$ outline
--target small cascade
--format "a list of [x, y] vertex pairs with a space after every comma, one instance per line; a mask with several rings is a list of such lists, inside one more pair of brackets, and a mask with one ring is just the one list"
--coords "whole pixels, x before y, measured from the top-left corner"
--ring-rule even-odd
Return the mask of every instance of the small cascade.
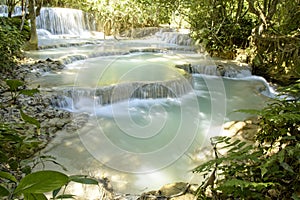
[[175, 32], [170, 32], [160, 31], [156, 33], [156, 36], [161, 39], [161, 40], [171, 44], [182, 45], [187, 46], [192, 45], [192, 41], [193, 42], [189, 35], [190, 34], [185, 33]]
[[278, 93], [276, 93], [275, 89], [267, 82], [265, 78], [258, 76], [254, 76], [256, 75], [252, 76], [241, 78], [241, 80], [245, 80], [253, 82], [257, 82], [257, 84], [255, 86], [257, 91], [266, 96], [270, 98], [276, 98]]
[[191, 74], [202, 74], [216, 76], [221, 76], [231, 78], [239, 78], [248, 77], [252, 75], [251, 72], [251, 68], [247, 65], [240, 65], [228, 63], [224, 64], [212, 63], [213, 64], [204, 63], [202, 64], [193, 65], [189, 64], [177, 65], [174, 67], [181, 69], [182, 69]]
[[52, 104], [53, 106], [69, 110], [77, 110], [85, 106], [82, 104], [84, 104], [90, 107], [109, 104], [115, 103], [126, 100], [135, 99], [147, 99], [170, 98], [177, 98], [182, 96], [192, 91], [191, 85], [189, 80], [184, 79], [180, 79], [176, 80], [154, 82], [135, 82], [125, 83], [107, 86], [96, 88], [75, 88], [63, 89], [58, 96], [52, 99]]
[[43, 29], [48, 31], [52, 34], [57, 35], [67, 34], [72, 35], [80, 35], [85, 32], [94, 31], [95, 31], [96, 28], [95, 23], [89, 16], [89, 15], [80, 10], [75, 9], [63, 8], [48, 8], [46, 7], [41, 9], [40, 14], [37, 18], [37, 28], [39, 29]]
[[218, 70], [218, 66], [214, 65], [196, 65], [192, 67], [192, 71], [193, 73], [204, 74], [209, 75], [220, 76], [222, 75], [220, 71]]

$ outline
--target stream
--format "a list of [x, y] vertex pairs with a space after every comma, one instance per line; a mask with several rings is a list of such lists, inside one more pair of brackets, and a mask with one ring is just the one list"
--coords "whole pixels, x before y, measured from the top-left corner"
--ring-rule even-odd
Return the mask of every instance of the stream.
[[[159, 188], [164, 184], [181, 181], [199, 184], [202, 177], [191, 172], [193, 168], [212, 156], [209, 146], [209, 138], [214, 136], [223, 135], [222, 125], [229, 121], [246, 119], [248, 115], [234, 111], [241, 109], [260, 109], [271, 96], [272, 92], [267, 83], [262, 77], [252, 76], [250, 71], [244, 71], [236, 72], [234, 76], [219, 76], [216, 70], [217, 65], [215, 60], [203, 53], [196, 53], [193, 47], [167, 43], [156, 35], [143, 39], [126, 39], [122, 40], [70, 37], [60, 36], [48, 34], [40, 35], [40, 42], [41, 50], [37, 51], [27, 52], [27, 56], [37, 59], [59, 59], [66, 64], [65, 69], [57, 72], [48, 72], [30, 84], [34, 86], [40, 85], [42, 90], [49, 90], [57, 92], [61, 97], [55, 104], [58, 108], [71, 111], [76, 122], [78, 114], [83, 113], [88, 115], [88, 121], [85, 125], [75, 132], [60, 131], [43, 153], [57, 157], [57, 161], [68, 169], [67, 174], [87, 174], [99, 178], [108, 177], [115, 191], [121, 193], [139, 194], [143, 192]], [[74, 184], [67, 187], [69, 192], [85, 199], [92, 199], [100, 196], [98, 187]], [[174, 66], [188, 64], [202, 68], [201, 73], [190, 74]], [[56, 165], [47, 164], [46, 169], [60, 170]], [[222, 62], [226, 65], [228, 61], [217, 61]]]

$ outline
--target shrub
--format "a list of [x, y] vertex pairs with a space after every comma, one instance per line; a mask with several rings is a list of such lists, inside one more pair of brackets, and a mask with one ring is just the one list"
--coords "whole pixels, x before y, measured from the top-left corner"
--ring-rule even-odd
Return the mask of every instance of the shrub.
[[17, 60], [17, 59], [22, 57], [22, 53], [21, 48], [24, 43], [28, 38], [29, 34], [29, 29], [27, 25], [25, 25], [23, 31], [19, 31], [19, 25], [21, 21], [21, 19], [15, 18], [10, 18], [0, 17], [0, 54], [1, 54], [0, 61], [0, 71], [3, 72], [12, 70], [14, 64]]

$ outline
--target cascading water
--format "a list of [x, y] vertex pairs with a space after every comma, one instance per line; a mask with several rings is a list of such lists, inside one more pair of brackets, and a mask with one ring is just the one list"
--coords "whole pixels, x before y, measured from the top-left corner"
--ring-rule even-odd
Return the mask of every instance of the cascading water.
[[84, 13], [83, 11], [74, 9], [58, 8], [42, 8], [39, 15], [36, 20], [37, 24], [37, 28], [49, 31], [51, 34], [56, 35], [62, 35], [67, 34], [72, 35], [76, 35], [78, 36], [84, 33], [96, 30], [95, 23], [88, 14]]
[[[106, 177], [110, 179], [115, 191], [126, 193], [141, 193], [147, 190], [156, 189], [167, 183], [179, 181], [186, 181], [199, 184], [199, 177], [188, 171], [202, 162], [198, 158], [199, 152], [202, 147], [207, 145], [210, 137], [223, 134], [222, 129], [222, 124], [227, 121], [244, 119], [248, 115], [232, 111], [237, 109], [254, 108], [261, 108], [270, 93], [269, 88], [264, 79], [251, 76], [250, 71], [243, 67], [234, 68], [215, 61], [202, 54], [196, 54], [192, 48], [179, 46], [152, 39], [146, 40], [114, 41], [108, 40], [97, 44], [55, 49], [45, 49], [38, 52], [29, 52], [53, 58], [62, 58], [71, 54], [80, 55], [83, 60], [66, 62], [65, 69], [57, 73], [48, 73], [41, 77], [33, 84], [56, 91], [56, 98], [52, 100], [54, 106], [73, 112], [74, 122], [78, 121], [78, 114], [83, 113], [89, 116], [87, 123], [75, 133], [71, 134], [65, 131], [58, 133], [56, 138], [51, 142], [45, 152], [56, 157], [58, 162], [65, 166], [70, 174], [89, 174], [99, 178]], [[80, 196], [84, 199], [95, 199], [100, 192], [96, 189], [91, 192], [80, 186], [70, 187], [70, 193]], [[50, 164], [45, 167], [58, 170], [56, 166]], [[168, 35], [175, 36], [171, 34], [164, 34], [164, 38]]]
[[[39, 83], [43, 87], [52, 87], [57, 91], [58, 97], [52, 101], [57, 107], [74, 112], [74, 122], [81, 119], [76, 117], [78, 113], [85, 113], [90, 116], [87, 124], [75, 134], [63, 133], [59, 134], [49, 146], [46, 152], [57, 157], [58, 162], [67, 167], [70, 173], [90, 174], [97, 177], [109, 177], [116, 191], [128, 193], [140, 193], [145, 190], [156, 189], [165, 184], [176, 181], [189, 181], [197, 183], [200, 178], [187, 171], [198, 165], [199, 149], [206, 145], [208, 138], [222, 133], [221, 125], [226, 121], [243, 119], [246, 115], [238, 113], [232, 113], [235, 109], [252, 108], [260, 108], [268, 97], [262, 95], [267, 89], [266, 82], [261, 79], [254, 77], [235, 78], [197, 74], [189, 75], [175, 68], [176, 64], [184, 63], [203, 64], [203, 56], [173, 51], [172, 53], [154, 53], [142, 52], [125, 55], [100, 57], [75, 62], [66, 66], [65, 70], [58, 74], [49, 74], [41, 78]], [[213, 65], [209, 59], [208, 66]], [[72, 193], [79, 195], [75, 189]], [[243, 98], [250, 95], [250, 98]]]
[[92, 101], [95, 106], [111, 104], [126, 100], [135, 99], [147, 99], [170, 98], [176, 98], [184, 95], [191, 92], [192, 88], [188, 86], [190, 86], [191, 82], [185, 79], [179, 79], [177, 80], [166, 81], [156, 82], [137, 82], [125, 83], [102, 87], [93, 89], [85, 88], [76, 88], [76, 91], [74, 88], [66, 89], [68, 88], [63, 89], [60, 95], [64, 97], [62, 98], [53, 99], [52, 104], [60, 108], [74, 111], [80, 107], [80, 102], [84, 96], [85, 101], [89, 100], [91, 103]]

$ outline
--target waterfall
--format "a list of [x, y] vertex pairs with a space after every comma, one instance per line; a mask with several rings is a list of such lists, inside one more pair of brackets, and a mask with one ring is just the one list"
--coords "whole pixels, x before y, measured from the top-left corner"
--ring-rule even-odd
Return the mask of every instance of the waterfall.
[[[5, 5], [0, 5], [0, 17], [7, 17], [8, 15], [8, 7]], [[22, 10], [21, 6], [16, 6], [14, 9], [13, 14], [12, 12], [12, 16], [18, 16], [22, 15]]]
[[85, 32], [94, 31], [95, 31], [96, 28], [95, 24], [89, 15], [80, 10], [75, 9], [63, 8], [42, 8], [40, 14], [37, 18], [37, 28], [46, 30], [55, 35], [67, 34], [74, 35], [80, 35]]
[[136, 82], [124, 83], [113, 85], [96, 88], [66, 88], [58, 92], [61, 93], [52, 99], [52, 106], [58, 107], [73, 111], [80, 108], [82, 103], [88, 103], [90, 107], [94, 106], [110, 104], [125, 100], [136, 99], [147, 99], [170, 98], [177, 98], [186, 94], [192, 91], [191, 85], [189, 80], [184, 79], [180, 79], [176, 80], [154, 82]]
[[[63, 35], [65, 34], [78, 36], [91, 31], [96, 31], [96, 23], [90, 14], [86, 13], [81, 10], [66, 8], [55, 8], [43, 7], [40, 11], [40, 15], [36, 19], [37, 27], [38, 31], [39, 35], [44, 36], [49, 36], [49, 33], [56, 35]], [[0, 5], [0, 16], [8, 17], [8, 7], [5, 5]], [[22, 14], [21, 6], [16, 6], [11, 16], [18, 16]]]

